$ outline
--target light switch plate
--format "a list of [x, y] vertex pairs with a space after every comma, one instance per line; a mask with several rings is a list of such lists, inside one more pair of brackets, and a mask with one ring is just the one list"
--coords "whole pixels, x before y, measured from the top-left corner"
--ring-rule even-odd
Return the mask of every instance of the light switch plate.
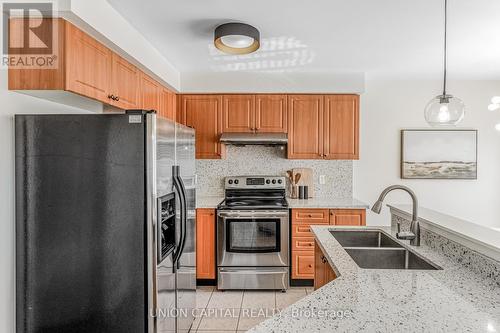
[[326, 183], [326, 176], [324, 175], [320, 175], [319, 178], [319, 182], [322, 186], [323, 185]]

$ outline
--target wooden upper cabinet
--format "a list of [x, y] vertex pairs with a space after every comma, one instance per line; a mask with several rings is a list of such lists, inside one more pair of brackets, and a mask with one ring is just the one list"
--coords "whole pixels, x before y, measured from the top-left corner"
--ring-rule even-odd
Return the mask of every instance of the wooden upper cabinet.
[[223, 95], [223, 132], [236, 132], [240, 133], [245, 132], [253, 132], [255, 128], [255, 95]]
[[70, 23], [66, 23], [66, 40], [65, 49], [67, 62], [66, 81], [66, 89], [81, 95], [107, 103], [110, 101], [109, 96], [110, 95], [109, 86], [111, 74], [112, 52], [106, 47]]
[[116, 100], [111, 100], [110, 104], [122, 109], [137, 109], [141, 107], [139, 90], [140, 88], [140, 79], [141, 73], [138, 68], [116, 54], [113, 53], [112, 60], [112, 75], [110, 92], [115, 96]]
[[[44, 18], [44, 20], [49, 20], [52, 24], [52, 28], [57, 34], [57, 40], [53, 40], [53, 51], [57, 58], [56, 68], [29, 68], [13, 66], [8, 66], [8, 90], [65, 90], [65, 72], [61, 69], [65, 67], [65, 53], [64, 49], [65, 27], [65, 21], [53, 18]], [[30, 19], [20, 18], [9, 18], [9, 39], [10, 45], [23, 45], [24, 40], [25, 26], [36, 26], [40, 23], [35, 22], [35, 18]], [[52, 38], [52, 35], [48, 36], [51, 32], [44, 29], [43, 31], [37, 30], [37, 33], [43, 38]], [[21, 50], [19, 54], [27, 53]]]
[[158, 114], [161, 117], [169, 119], [173, 121], [176, 121], [176, 100], [177, 102], [176, 94], [168, 90], [169, 89], [162, 88], [160, 92], [160, 105]]
[[330, 225], [335, 225], [356, 226], [366, 226], [366, 209], [331, 209], [330, 212]]
[[325, 108], [324, 123], [325, 144], [324, 149], [326, 159], [349, 159], [351, 160], [359, 158], [359, 96], [355, 95], [328, 95], [324, 97]]
[[195, 140], [196, 148], [196, 158], [201, 159], [220, 159], [223, 155], [223, 148], [219, 141], [222, 130], [222, 96], [218, 95], [182, 95], [181, 102], [181, 123], [196, 129], [196, 136]]
[[287, 133], [287, 95], [256, 95], [255, 100], [255, 125], [256, 131], [266, 133]]
[[323, 95], [289, 95], [288, 100], [288, 159], [321, 159], [323, 156]]
[[[142, 108], [159, 110], [161, 102], [160, 91], [165, 88], [145, 74], [135, 66], [77, 27], [61, 18], [48, 19], [53, 23], [52, 27], [57, 33], [57, 40], [53, 40], [53, 51], [57, 58], [56, 66], [48, 68], [26, 68], [9, 66], [8, 75], [8, 84], [9, 90], [54, 90], [65, 91], [78, 94], [94, 100], [109, 104], [122, 109], [137, 109]], [[16, 43], [20, 43], [23, 37], [23, 27], [28, 25], [31, 19], [23, 18], [11, 18], [9, 22], [9, 41]], [[37, 32], [43, 34], [49, 34], [51, 31], [46, 30]], [[174, 108], [176, 103], [172, 101], [171, 97], [168, 103], [172, 104]], [[65, 103], [70, 99], [62, 98], [60, 102]]]
[[216, 227], [215, 223], [216, 219], [214, 209], [197, 209], [196, 212], [196, 277], [199, 279], [215, 279], [216, 275], [216, 251], [215, 240], [216, 238], [215, 233]]
[[141, 100], [141, 108], [145, 110], [156, 110], [159, 114], [160, 108], [160, 98], [161, 86], [154, 80], [147, 75], [141, 72], [140, 86]]

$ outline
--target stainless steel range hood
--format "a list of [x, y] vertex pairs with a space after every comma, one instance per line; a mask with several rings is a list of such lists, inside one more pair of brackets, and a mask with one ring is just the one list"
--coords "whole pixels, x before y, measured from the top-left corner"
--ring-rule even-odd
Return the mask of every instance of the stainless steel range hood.
[[223, 133], [220, 138], [220, 142], [225, 144], [240, 145], [286, 145], [288, 141], [287, 133], [227, 133]]

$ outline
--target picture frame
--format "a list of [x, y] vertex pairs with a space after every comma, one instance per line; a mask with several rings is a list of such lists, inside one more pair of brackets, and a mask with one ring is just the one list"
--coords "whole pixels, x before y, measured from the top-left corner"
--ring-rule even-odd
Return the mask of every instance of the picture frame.
[[478, 131], [473, 129], [403, 129], [401, 132], [401, 179], [437, 179], [456, 180], [460, 179], [473, 180], [477, 180], [477, 143]]

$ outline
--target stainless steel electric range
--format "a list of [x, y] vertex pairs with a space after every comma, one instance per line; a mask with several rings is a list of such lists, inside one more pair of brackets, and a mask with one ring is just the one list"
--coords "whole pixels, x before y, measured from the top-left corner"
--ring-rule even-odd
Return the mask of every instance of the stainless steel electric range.
[[269, 289], [286, 290], [289, 285], [289, 211], [285, 193], [285, 177], [263, 176], [242, 176], [240, 177], [226, 177], [225, 182], [225, 200], [218, 206], [217, 233], [217, 249], [218, 289]]

